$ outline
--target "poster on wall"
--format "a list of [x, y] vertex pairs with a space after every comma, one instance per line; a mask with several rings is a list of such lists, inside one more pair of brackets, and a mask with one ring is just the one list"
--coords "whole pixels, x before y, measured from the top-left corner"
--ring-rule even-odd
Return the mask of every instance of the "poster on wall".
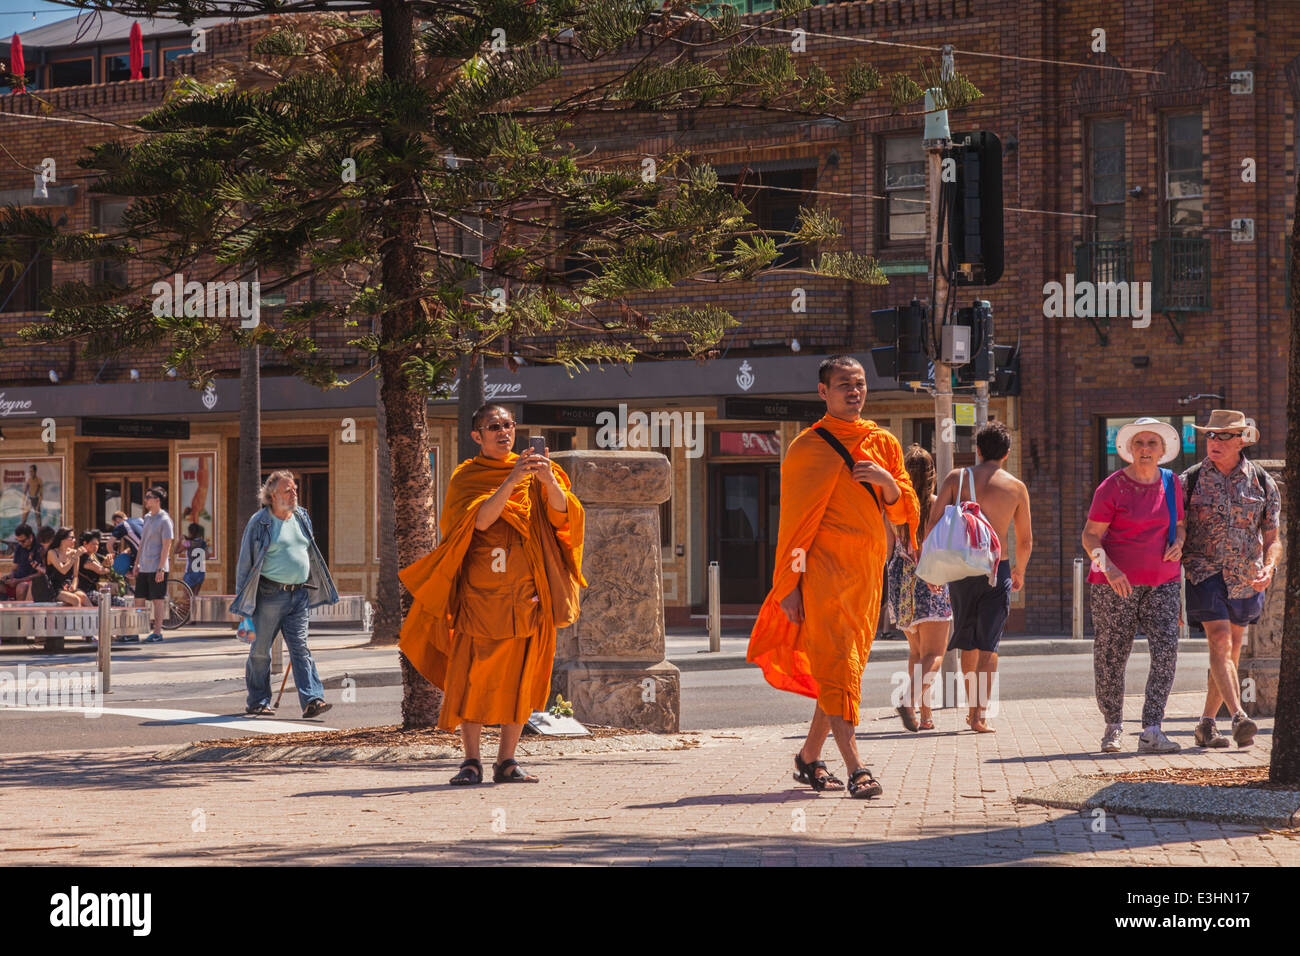
[[0, 459], [0, 540], [12, 541], [15, 528], [20, 524], [27, 524], [35, 531], [44, 526], [58, 527], [62, 524], [63, 510], [62, 488], [63, 474], [63, 458], [31, 458], [27, 459]]
[[[199, 453], [179, 455], [180, 495], [176, 505], [181, 509], [180, 523], [176, 530], [179, 536], [185, 539], [200, 537], [206, 542], [206, 553], [210, 561], [216, 557], [215, 539], [217, 532], [215, 514], [213, 477], [215, 473], [215, 453]], [[198, 526], [192, 534], [191, 523]]]

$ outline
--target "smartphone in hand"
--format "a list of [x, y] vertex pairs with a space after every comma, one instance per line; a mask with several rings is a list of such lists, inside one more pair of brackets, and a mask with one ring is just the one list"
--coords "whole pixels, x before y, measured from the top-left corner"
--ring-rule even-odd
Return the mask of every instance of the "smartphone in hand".
[[535, 436], [529, 438], [529, 445], [533, 453], [540, 456], [545, 456], [546, 446], [544, 437]]

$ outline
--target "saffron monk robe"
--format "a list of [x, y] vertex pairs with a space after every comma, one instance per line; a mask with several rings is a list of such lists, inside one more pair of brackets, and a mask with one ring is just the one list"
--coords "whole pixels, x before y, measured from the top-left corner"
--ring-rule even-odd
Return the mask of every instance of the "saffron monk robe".
[[[773, 586], [759, 612], [749, 645], [747, 659], [761, 667], [768, 683], [777, 688], [817, 699], [806, 743], [795, 757], [795, 779], [819, 791], [844, 789], [844, 782], [830, 774], [820, 756], [828, 732], [833, 732], [849, 774], [848, 792], [855, 797], [879, 796], [883, 789], [859, 757], [853, 730], [858, 722], [862, 677], [877, 625], [887, 544], [881, 510], [892, 524], [907, 526], [908, 549], [915, 554], [920, 506], [904, 465], [900, 442], [886, 430], [860, 417], [867, 391], [864, 367], [849, 355], [827, 357], [819, 369], [818, 395], [826, 402], [827, 415], [792, 441], [782, 465], [780, 520]], [[835, 437], [855, 460], [851, 471], [840, 453], [816, 431], [820, 427]]]
[[[437, 727], [452, 731], [459, 725], [466, 757], [452, 785], [481, 783], [480, 736], [483, 723], [501, 725], [494, 782], [537, 782], [512, 757], [523, 726], [532, 712], [546, 707], [556, 640], [552, 584], [576, 599], [577, 588], [587, 585], [581, 573], [585, 513], [561, 467], [527, 448], [523, 456], [512, 453], [515, 426], [506, 408], [486, 404], [474, 414], [472, 436], [482, 453], [460, 464], [451, 477], [441, 521], [442, 542], [432, 553], [399, 573], [415, 600], [403, 626], [400, 649], [423, 676], [445, 692]], [[543, 536], [550, 535], [558, 546], [560, 583], [548, 581]]]

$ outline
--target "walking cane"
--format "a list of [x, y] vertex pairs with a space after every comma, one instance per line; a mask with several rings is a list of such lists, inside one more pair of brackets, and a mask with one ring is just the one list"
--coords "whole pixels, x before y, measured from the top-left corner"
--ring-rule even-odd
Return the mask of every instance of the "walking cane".
[[274, 705], [274, 709], [278, 709], [287, 683], [287, 679], [289, 675], [291, 668], [286, 665], [281, 687], [278, 694]]

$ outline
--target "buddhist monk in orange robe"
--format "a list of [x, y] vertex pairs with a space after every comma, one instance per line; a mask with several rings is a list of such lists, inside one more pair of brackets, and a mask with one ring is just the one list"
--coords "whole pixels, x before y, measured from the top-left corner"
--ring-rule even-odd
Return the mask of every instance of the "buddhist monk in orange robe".
[[[865, 371], [857, 360], [843, 354], [825, 359], [819, 372], [818, 394], [826, 403], [827, 415], [792, 441], [782, 464], [780, 521], [773, 586], [761, 608], [749, 643], [748, 660], [760, 666], [771, 686], [817, 699], [806, 743], [795, 757], [796, 779], [818, 790], [843, 788], [843, 782], [831, 775], [819, 757], [828, 733], [833, 733], [850, 775], [849, 790], [854, 797], [877, 796], [883, 789], [859, 758], [854, 731], [859, 719], [860, 683], [877, 626], [887, 545], [883, 519], [908, 528], [909, 547], [915, 551], [920, 506], [904, 466], [901, 445], [890, 432], [860, 417], [867, 391]], [[852, 471], [838, 452], [815, 429], [827, 429], [855, 459]]]
[[557, 634], [541, 536], [553, 535], [569, 589], [586, 586], [581, 573], [584, 512], [563, 470], [542, 454], [513, 454], [515, 426], [506, 408], [486, 404], [475, 413], [472, 435], [482, 454], [462, 463], [452, 475], [440, 524], [442, 542], [434, 551], [399, 574], [415, 599], [402, 629], [401, 650], [422, 675], [445, 692], [437, 727], [451, 731], [460, 726], [466, 759], [451, 783], [458, 785], [481, 783], [480, 739], [482, 724], [501, 724], [495, 782], [537, 782], [512, 757], [523, 727], [532, 712], [546, 708]]

